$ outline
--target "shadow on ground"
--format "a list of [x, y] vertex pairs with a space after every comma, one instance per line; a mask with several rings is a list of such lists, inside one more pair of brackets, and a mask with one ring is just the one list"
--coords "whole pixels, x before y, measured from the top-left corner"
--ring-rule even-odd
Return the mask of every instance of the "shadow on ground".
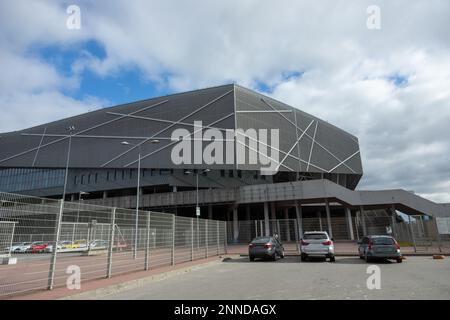
[[[280, 260], [275, 261], [268, 259], [255, 259], [252, 263], [248, 257], [244, 257], [232, 258], [224, 260], [223, 262], [228, 263], [246, 263], [250, 264], [261, 263], [300, 263], [304, 264], [325, 263], [332, 263], [327, 260], [323, 258], [313, 258], [309, 257], [307, 261], [301, 262], [299, 256], [289, 256], [282, 259], [278, 259]], [[368, 263], [364, 260], [357, 257], [336, 257], [334, 264], [353, 264], [351, 265], [360, 264], [364, 265], [367, 264], [390, 264], [395, 262], [385, 259], [374, 260]]]

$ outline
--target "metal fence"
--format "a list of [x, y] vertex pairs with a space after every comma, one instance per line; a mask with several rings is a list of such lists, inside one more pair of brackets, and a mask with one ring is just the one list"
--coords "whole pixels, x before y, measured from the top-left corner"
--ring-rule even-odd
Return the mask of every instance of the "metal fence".
[[50, 289], [69, 285], [68, 280], [75, 270], [80, 270], [81, 283], [88, 280], [111, 277], [123, 273], [172, 265], [226, 253], [226, 222], [183, 217], [164, 213], [139, 210], [136, 216], [136, 210], [106, 207], [4, 193], [0, 193], [0, 252], [3, 256], [0, 267], [0, 297], [36, 290]]
[[406, 247], [411, 247], [414, 252], [426, 251], [445, 252], [450, 252], [450, 234], [440, 234], [437, 227], [436, 219], [422, 215], [412, 215], [405, 221], [392, 216], [387, 210], [368, 210], [361, 213], [357, 212], [350, 216], [350, 220], [347, 216], [330, 216], [331, 227], [328, 223], [328, 219], [323, 214], [313, 218], [268, 220], [268, 224], [263, 220], [248, 220], [232, 221], [227, 224], [227, 242], [239, 244], [248, 243], [254, 238], [260, 236], [278, 234], [281, 241], [289, 243], [297, 241], [302, 237], [302, 233], [306, 231], [331, 231], [332, 237], [337, 241], [359, 240], [366, 235], [392, 235]]

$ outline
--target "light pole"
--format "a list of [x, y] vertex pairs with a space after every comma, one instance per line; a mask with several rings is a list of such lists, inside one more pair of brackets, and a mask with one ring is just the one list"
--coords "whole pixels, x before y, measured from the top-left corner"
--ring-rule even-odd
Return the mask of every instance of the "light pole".
[[56, 267], [57, 249], [58, 242], [59, 240], [61, 227], [62, 217], [64, 210], [64, 204], [66, 193], [68, 174], [69, 163], [71, 147], [72, 136], [72, 132], [75, 131], [75, 125], [70, 126], [65, 129], [69, 132], [69, 139], [67, 155], [65, 173], [63, 192], [61, 201], [60, 205], [59, 214], [57, 217], [56, 225], [54, 246], [52, 252], [50, 260], [50, 265], [48, 277], [48, 284], [47, 288], [52, 291], [54, 284], [54, 279]]
[[70, 155], [71, 150], [72, 136], [73, 131], [75, 131], [76, 127], [72, 125], [68, 127], [67, 126], [66, 130], [69, 131], [69, 141], [67, 155], [66, 162], [65, 175], [63, 191], [62, 200], [65, 201], [66, 192], [68, 176], [68, 171]]
[[[141, 161], [141, 144], [133, 144], [126, 141], [121, 142], [122, 145], [131, 145], [136, 147], [137, 145], [139, 148], [138, 160], [137, 179], [137, 187], [136, 204], [135, 225], [135, 232], [134, 247], [133, 258], [136, 259], [137, 257], [138, 235], [138, 218], [139, 214], [140, 192], [140, 183]], [[150, 142], [155, 144], [160, 142], [161, 141], [155, 139]]]
[[[196, 211], [197, 231], [197, 250], [199, 250], [199, 218], [200, 214], [199, 199], [199, 182], [198, 178], [199, 176], [199, 172], [192, 172], [187, 170], [186, 172], [185, 170], [185, 174], [189, 174], [194, 173], [196, 176]], [[201, 171], [202, 174], [210, 171], [210, 169], [205, 169]]]
[[72, 240], [73, 243], [74, 239], [75, 230], [78, 226], [79, 220], [80, 210], [82, 198], [82, 195], [86, 195], [90, 193], [82, 191], [81, 191], [79, 192], [78, 207], [77, 214], [76, 225], [75, 223], [73, 233]]

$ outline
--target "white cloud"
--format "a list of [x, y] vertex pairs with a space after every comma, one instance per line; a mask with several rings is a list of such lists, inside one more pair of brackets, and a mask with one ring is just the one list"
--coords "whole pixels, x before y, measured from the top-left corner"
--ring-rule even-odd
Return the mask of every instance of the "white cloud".
[[[448, 29], [450, 2], [376, 1], [381, 10], [381, 30], [366, 29], [367, 8], [373, 1], [355, 1], [348, 5], [348, 1], [302, 2], [296, 0], [280, 2], [266, 0], [232, 1], [146, 1], [136, 0], [131, 3], [127, 1], [77, 1], [81, 8], [82, 28], [76, 32], [65, 29], [65, 3], [42, 1], [2, 1], [0, 5], [0, 51], [8, 57], [8, 77], [0, 76], [0, 110], [26, 110], [25, 104], [34, 102], [48, 112], [47, 120], [55, 114], [62, 117], [89, 109], [89, 103], [74, 100], [61, 92], [77, 85], [77, 77], [85, 68], [105, 77], [130, 67], [138, 68], [146, 78], [177, 91], [234, 81], [254, 88], [260, 81], [273, 88], [273, 96], [328, 121], [358, 136], [361, 144], [365, 176], [360, 186], [366, 188], [382, 188], [399, 187], [414, 191], [436, 200], [450, 202], [448, 183], [450, 179], [450, 74], [450, 45]], [[106, 50], [105, 60], [88, 54], [73, 64], [74, 77], [62, 77], [50, 64], [27, 57], [26, 51], [30, 46], [50, 44], [68, 47], [88, 39], [97, 40]], [[33, 113], [18, 112], [21, 121], [46, 121]], [[300, 78], [283, 79], [282, 73], [288, 71], [305, 72]], [[60, 107], [53, 110], [47, 98], [55, 99]], [[9, 127], [22, 127], [22, 123], [9, 119]], [[395, 84], [396, 79], [405, 79], [400, 86]]]

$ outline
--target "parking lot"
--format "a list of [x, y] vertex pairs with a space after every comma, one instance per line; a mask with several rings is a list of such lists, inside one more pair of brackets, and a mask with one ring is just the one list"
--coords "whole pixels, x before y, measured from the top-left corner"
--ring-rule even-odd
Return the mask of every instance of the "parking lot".
[[[325, 262], [318, 260], [301, 263], [299, 257], [291, 256], [276, 262], [258, 260], [250, 263], [247, 257], [237, 257], [193, 271], [161, 280], [151, 281], [142, 286], [112, 294], [103, 297], [103, 299], [190, 299], [199, 300], [222, 299], [279, 299], [283, 300], [292, 299], [450, 299], [450, 259], [434, 260], [430, 257], [408, 257], [401, 265], [394, 262], [382, 261], [368, 264], [356, 257], [337, 257], [335, 263]], [[381, 275], [381, 289], [368, 289], [366, 284], [369, 276], [366, 269], [371, 265], [376, 265], [380, 267]]]

